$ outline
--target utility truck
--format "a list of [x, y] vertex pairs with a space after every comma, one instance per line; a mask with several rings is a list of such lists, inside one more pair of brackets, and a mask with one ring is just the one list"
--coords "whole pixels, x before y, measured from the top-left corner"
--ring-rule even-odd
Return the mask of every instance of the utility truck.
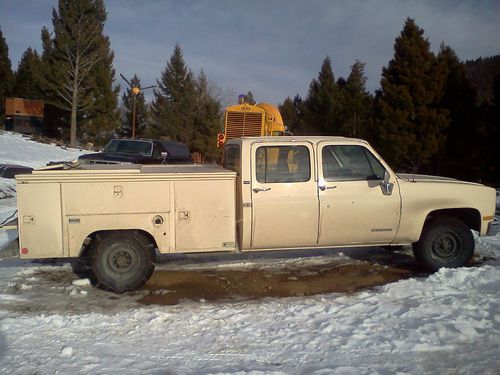
[[88, 261], [92, 277], [97, 285], [119, 292], [132, 290], [144, 284], [154, 271], [156, 253], [221, 252], [244, 252], [281, 249], [412, 245], [416, 260], [426, 271], [434, 271], [442, 267], [459, 267], [467, 265], [473, 255], [475, 243], [471, 229], [482, 235], [494, 235], [499, 228], [495, 217], [495, 190], [480, 184], [439, 177], [396, 174], [366, 141], [339, 137], [303, 137], [282, 136], [231, 139], [225, 145], [223, 167], [192, 165], [87, 165], [65, 170], [36, 170], [30, 175], [16, 175], [20, 258], [67, 258], [82, 257]]

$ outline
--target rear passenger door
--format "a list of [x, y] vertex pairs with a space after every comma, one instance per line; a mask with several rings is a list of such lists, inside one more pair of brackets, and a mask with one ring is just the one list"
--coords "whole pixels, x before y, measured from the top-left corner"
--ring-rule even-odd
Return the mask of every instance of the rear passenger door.
[[318, 225], [318, 207], [317, 186], [314, 176], [315, 161], [313, 159], [313, 146], [307, 142], [297, 142], [292, 145], [284, 143], [275, 143], [271, 144], [261, 143], [253, 143], [251, 151], [252, 174], [251, 178], [252, 198], [252, 231], [251, 248], [256, 249], [289, 247], [307, 247], [316, 245]]

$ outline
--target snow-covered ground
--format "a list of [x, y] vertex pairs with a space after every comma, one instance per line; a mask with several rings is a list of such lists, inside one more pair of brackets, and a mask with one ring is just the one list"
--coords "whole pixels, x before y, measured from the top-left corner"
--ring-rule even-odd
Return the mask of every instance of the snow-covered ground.
[[[143, 306], [136, 302], [142, 292], [117, 295], [94, 289], [86, 279], [79, 279], [72, 275], [68, 264], [49, 265], [12, 259], [0, 260], [0, 373], [17, 374], [83, 373], [88, 374], [338, 374], [498, 374], [500, 370], [500, 236], [476, 239], [477, 253], [488, 260], [477, 267], [442, 270], [430, 276], [409, 279], [356, 293], [224, 302], [186, 301], [174, 306]], [[50, 160], [72, 160], [81, 152], [36, 144], [14, 134], [0, 132], [0, 162], [38, 166]], [[288, 260], [264, 259], [251, 262], [221, 260], [189, 267], [239, 268], [252, 266], [279, 268]], [[0, 222], [15, 210], [15, 199], [0, 199]], [[295, 259], [295, 266], [328, 261], [328, 257]], [[11, 181], [0, 180], [0, 190], [13, 186]], [[0, 235], [0, 246], [8, 240], [5, 233]], [[344, 259], [349, 254], [330, 255]]]

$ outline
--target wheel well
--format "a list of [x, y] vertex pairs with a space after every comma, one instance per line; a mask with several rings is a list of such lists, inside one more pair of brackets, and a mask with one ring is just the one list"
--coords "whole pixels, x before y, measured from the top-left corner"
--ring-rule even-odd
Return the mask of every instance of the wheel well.
[[459, 208], [455, 209], [443, 209], [430, 212], [426, 218], [425, 223], [434, 218], [442, 216], [447, 216], [456, 218], [460, 220], [466, 224], [469, 228], [476, 231], [480, 231], [481, 221], [481, 216], [478, 210], [471, 208]]
[[102, 236], [107, 234], [120, 232], [125, 233], [133, 233], [141, 236], [147, 241], [151, 243], [156, 250], [157, 246], [155, 239], [149, 232], [143, 230], [137, 229], [131, 229], [129, 230], [105, 230], [97, 231], [92, 233], [85, 239], [79, 256], [83, 257], [87, 256], [91, 247], [90, 245], [98, 236]]

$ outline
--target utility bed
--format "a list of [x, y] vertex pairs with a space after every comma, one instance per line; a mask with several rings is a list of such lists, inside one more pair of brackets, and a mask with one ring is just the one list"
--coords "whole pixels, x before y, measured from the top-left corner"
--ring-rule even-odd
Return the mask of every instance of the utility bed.
[[216, 166], [188, 165], [184, 166], [140, 165], [126, 166], [89, 165], [67, 170], [38, 170], [29, 175], [17, 175], [17, 183], [21, 258], [77, 257], [81, 255], [86, 239], [94, 236], [97, 232], [119, 230], [139, 230], [153, 237], [161, 253], [192, 251], [236, 251], [235, 224], [235, 173]]

